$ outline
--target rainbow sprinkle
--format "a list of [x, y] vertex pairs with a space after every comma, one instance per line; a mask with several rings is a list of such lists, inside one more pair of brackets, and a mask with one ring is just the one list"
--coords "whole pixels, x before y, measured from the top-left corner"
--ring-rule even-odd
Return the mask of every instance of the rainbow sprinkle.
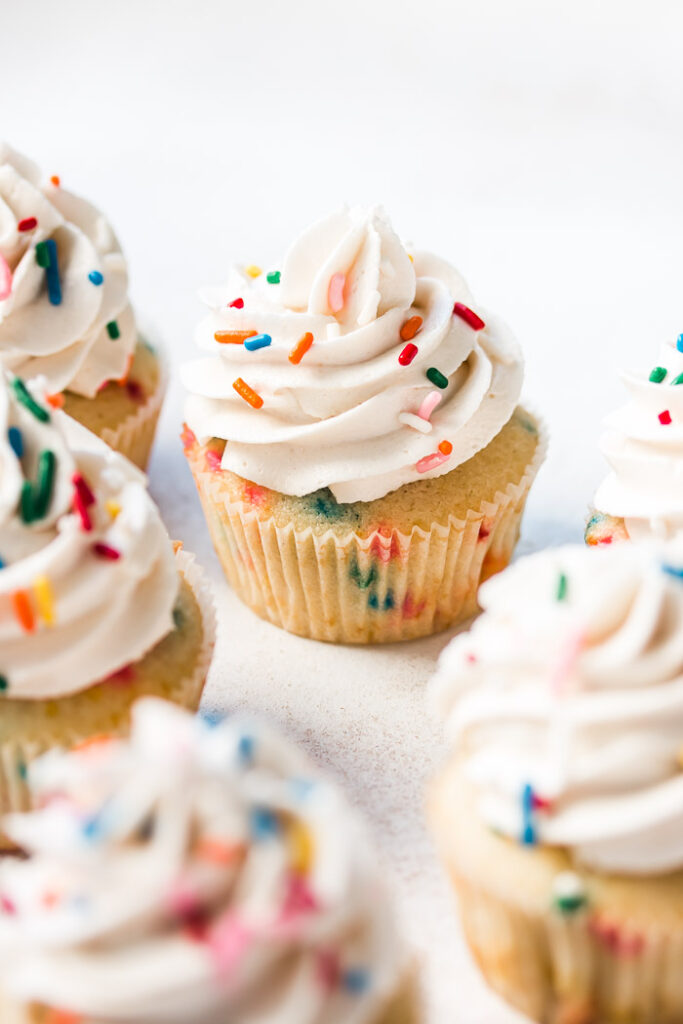
[[568, 579], [565, 573], [560, 573], [557, 586], [556, 599], [560, 602], [566, 600], [568, 591]]
[[244, 341], [244, 348], [250, 351], [255, 351], [270, 346], [272, 342], [271, 336], [265, 333], [260, 334], [256, 334]]
[[430, 392], [425, 398], [421, 404], [420, 408], [417, 415], [425, 420], [429, 420], [434, 410], [441, 401], [443, 396], [438, 392]]
[[0, 675], [0, 692], [6, 692], [9, 688], [9, 682], [4, 675]]
[[421, 433], [426, 434], [431, 432], [432, 428], [432, 424], [426, 419], [415, 414], [407, 412], [404, 412], [399, 414], [398, 418], [400, 423], [417, 430]]
[[244, 306], [244, 302], [243, 298], [239, 297], [229, 303], [228, 306], [231, 308], [235, 308], [242, 309]]
[[14, 425], [8, 428], [8, 441], [17, 458], [22, 459], [24, 451], [23, 436], [20, 429]]
[[661, 383], [666, 377], [668, 372], [666, 368], [660, 366], [656, 366], [651, 372], [649, 376], [649, 381], [655, 383]]
[[45, 268], [49, 302], [53, 305], [60, 305], [62, 301], [62, 294], [59, 267], [57, 245], [54, 239], [48, 239], [45, 243], [48, 255], [48, 263]]
[[214, 333], [214, 339], [221, 344], [244, 344], [246, 340], [257, 336], [258, 332], [254, 330], [219, 330]]
[[264, 403], [262, 397], [255, 391], [239, 376], [233, 383], [233, 388], [247, 404], [256, 409], [260, 409]]
[[683, 353], [683, 333], [678, 336], [676, 346], [677, 344], [677, 349], [678, 351]]
[[49, 578], [45, 575], [39, 575], [34, 581], [33, 587], [39, 614], [42, 619], [47, 626], [52, 626], [56, 621], [53, 590]]
[[104, 276], [100, 271], [94, 270], [88, 274], [88, 278], [94, 286], [101, 286], [104, 281]]
[[527, 783], [523, 788], [521, 797], [522, 813], [522, 826], [521, 841], [523, 845], [535, 845], [537, 842], [537, 837], [534, 820], [534, 794], [532, 786]]
[[256, 265], [251, 264], [245, 267], [245, 273], [250, 277], [254, 279], [258, 277], [262, 274], [262, 268]]
[[659, 422], [663, 425], [670, 425], [672, 422], [672, 418], [669, 410], [663, 410], [658, 416]]
[[33, 216], [31, 217], [27, 217], [20, 220], [17, 225], [17, 230], [22, 233], [34, 230], [38, 224], [37, 218]]
[[121, 557], [121, 553], [117, 550], [103, 542], [96, 542], [93, 546], [93, 550], [96, 556], [104, 560], [113, 561], [118, 561]]
[[418, 352], [417, 346], [411, 343], [408, 343], [401, 352], [398, 357], [399, 365], [406, 366], [411, 364]]
[[478, 331], [485, 328], [485, 323], [475, 312], [461, 302], [455, 302], [453, 308], [453, 314], [459, 317], [469, 325], [473, 329]]
[[300, 363], [304, 355], [309, 351], [313, 344], [314, 338], [312, 332], [306, 332], [299, 340], [289, 353], [288, 358], [291, 363], [296, 365]]
[[11, 600], [14, 613], [17, 620], [25, 632], [34, 632], [36, 627], [36, 621], [35, 616], [29, 595], [25, 591], [19, 590], [13, 593]]
[[338, 272], [332, 275], [328, 287], [328, 306], [333, 314], [337, 314], [343, 309], [344, 303], [344, 291], [346, 284], [346, 274]]
[[35, 418], [44, 423], [49, 422], [50, 418], [49, 412], [40, 406], [33, 398], [23, 381], [16, 376], [12, 381], [12, 387], [16, 398]]
[[267, 282], [271, 284], [279, 284], [281, 279], [281, 271], [274, 271], [267, 273], [266, 278]]
[[439, 451], [426, 456], [418, 461], [415, 467], [418, 473], [426, 473], [436, 468], [448, 460], [449, 455]]
[[448, 380], [437, 368], [431, 367], [426, 372], [426, 378], [437, 387], [443, 390], [448, 387]]
[[421, 330], [423, 323], [422, 317], [416, 315], [409, 318], [402, 326], [400, 330], [400, 336], [403, 341], [411, 341]]
[[113, 320], [106, 324], [106, 328], [108, 335], [111, 340], [117, 340], [120, 336], [120, 330], [117, 321]]
[[13, 277], [12, 272], [5, 258], [0, 253], [0, 301], [3, 301], [11, 295]]

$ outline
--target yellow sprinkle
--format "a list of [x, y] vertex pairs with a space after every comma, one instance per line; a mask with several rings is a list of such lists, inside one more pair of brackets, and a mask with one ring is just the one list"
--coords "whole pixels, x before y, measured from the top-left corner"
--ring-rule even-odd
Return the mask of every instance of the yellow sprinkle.
[[413, 261], [414, 263], [414, 259], [412, 255], [410, 254], [408, 254], [408, 257], [412, 264]]
[[55, 622], [54, 598], [51, 584], [47, 576], [42, 575], [35, 578], [33, 586], [39, 614], [47, 626], [52, 626]]
[[105, 506], [109, 514], [112, 519], [116, 519], [120, 513], [121, 507], [118, 503], [110, 499], [105, 502]]
[[262, 274], [262, 268], [261, 268], [253, 264], [245, 267], [245, 273], [252, 278], [256, 278]]
[[288, 837], [291, 859], [291, 865], [294, 872], [303, 875], [308, 874], [312, 866], [315, 849], [314, 839], [309, 829], [298, 821], [293, 821], [288, 830]]

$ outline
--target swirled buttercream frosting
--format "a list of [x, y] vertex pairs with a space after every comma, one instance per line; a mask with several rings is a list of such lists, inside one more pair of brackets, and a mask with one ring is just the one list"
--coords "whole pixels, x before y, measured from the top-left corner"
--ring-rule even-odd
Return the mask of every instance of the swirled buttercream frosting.
[[28, 854], [26, 862], [6, 863], [0, 876], [4, 914], [0, 919], [3, 982], [16, 998], [74, 1013], [86, 1024], [228, 1024], [375, 1024], [400, 978], [402, 961], [378, 866], [356, 817], [336, 790], [316, 774], [304, 756], [268, 729], [234, 721], [209, 722], [153, 698], [135, 705], [131, 741], [112, 741], [66, 755], [51, 754], [32, 765], [30, 780], [43, 809], [7, 819], [8, 831]]
[[247, 479], [285, 494], [304, 495], [328, 486], [338, 502], [370, 501], [415, 480], [442, 475], [472, 457], [495, 437], [510, 418], [520, 396], [523, 368], [520, 350], [507, 328], [495, 318], [481, 319], [463, 279], [445, 261], [424, 253], [409, 254], [381, 210], [345, 209], [309, 227], [290, 247], [278, 272], [262, 273], [255, 267], [235, 267], [226, 288], [203, 292], [211, 311], [199, 325], [195, 341], [207, 355], [183, 367], [183, 380], [190, 393], [186, 411], [187, 424], [200, 441], [216, 437], [227, 441], [221, 466]]
[[0, 684], [4, 696], [48, 699], [80, 691], [141, 658], [174, 627], [172, 614], [179, 583], [172, 546], [141, 473], [69, 417], [51, 407], [40, 380], [27, 384], [12, 374], [0, 373]]
[[56, 393], [67, 390], [92, 398], [107, 382], [124, 378], [129, 368], [137, 338], [135, 321], [127, 292], [128, 280], [126, 263], [115, 234], [103, 215], [93, 205], [63, 188], [57, 179], [44, 180], [36, 165], [4, 144], [0, 144], [0, 363], [27, 380], [40, 375], [47, 379], [49, 391]]
[[568, 848], [579, 861], [596, 869], [629, 874], [663, 874], [683, 867], [683, 546], [645, 544], [598, 550], [567, 546], [528, 557], [483, 586], [479, 597], [485, 612], [469, 634], [456, 638], [443, 654], [431, 690], [466, 772], [477, 789], [479, 811], [489, 826], [519, 841]]
[[628, 403], [607, 417], [606, 430], [601, 441], [601, 449], [611, 468], [611, 472], [599, 488], [595, 498], [595, 506], [601, 512], [624, 519], [629, 536], [633, 539], [675, 536], [683, 531], [683, 334], [677, 342], [663, 344], [656, 365], [646, 371], [628, 371], [621, 375], [630, 395]]

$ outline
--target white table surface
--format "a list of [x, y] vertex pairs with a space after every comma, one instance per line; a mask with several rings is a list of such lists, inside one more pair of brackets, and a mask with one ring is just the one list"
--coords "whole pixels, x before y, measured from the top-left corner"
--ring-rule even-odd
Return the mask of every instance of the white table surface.
[[[526, 349], [528, 399], [547, 419], [554, 442], [529, 504], [521, 551], [580, 537], [586, 508], [604, 467], [595, 446], [601, 416], [621, 399], [617, 367], [655, 363], [658, 344], [683, 330], [682, 192], [683, 186], [683, 65], [680, 42], [683, 14], [676, 1], [575, 0], [568, 6], [533, 0], [462, 2], [365, 0], [238, 3], [233, 0], [120, 0], [107, 6], [86, 0], [0, 0], [0, 133], [109, 213], [130, 258], [133, 300], [153, 324], [176, 362], [190, 354], [193, 326], [202, 312], [194, 294], [200, 283], [219, 283], [232, 257], [273, 266], [298, 228], [345, 201], [385, 204], [402, 236], [452, 259], [464, 271], [480, 301], [509, 319]], [[217, 656], [205, 697], [209, 706], [260, 713], [281, 725], [342, 783], [366, 815], [393, 878], [405, 933], [422, 960], [429, 1024], [504, 1024], [516, 1019], [484, 986], [465, 952], [448, 886], [433, 857], [422, 814], [425, 785], [442, 758], [441, 738], [424, 713], [424, 686], [447, 636], [385, 649], [334, 648], [294, 638], [253, 617], [230, 593], [212, 552], [179, 441], [182, 395], [173, 382], [151, 468], [151, 484], [172, 533], [198, 554], [214, 585], [221, 624]]]

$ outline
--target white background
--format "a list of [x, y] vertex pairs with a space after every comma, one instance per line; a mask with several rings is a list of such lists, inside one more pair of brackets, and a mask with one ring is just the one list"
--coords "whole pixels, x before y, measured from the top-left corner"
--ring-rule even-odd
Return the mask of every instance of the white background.
[[[204, 1], [0, 0], [0, 134], [106, 210], [130, 256], [132, 297], [177, 361], [191, 352], [192, 329], [201, 311], [194, 294], [199, 284], [220, 282], [232, 258], [272, 267], [297, 230], [344, 201], [384, 204], [402, 236], [449, 258], [464, 272], [480, 302], [507, 317], [527, 351], [527, 396], [551, 426], [553, 446], [530, 503], [522, 544], [526, 550], [563, 539], [580, 539], [587, 504], [603, 469], [596, 447], [600, 418], [621, 399], [617, 367], [655, 364], [659, 343], [683, 330], [682, 202], [683, 174], [683, 7], [674, 1], [553, 0], [383, 0]], [[485, 989], [464, 952], [449, 891], [435, 863], [422, 824], [423, 789], [441, 756], [438, 733], [424, 716], [423, 689], [445, 637], [390, 650], [336, 649], [298, 640], [255, 620], [228, 592], [211, 551], [178, 440], [182, 395], [173, 385], [152, 467], [152, 485], [173, 534], [198, 553], [215, 583], [221, 621], [219, 653], [207, 695], [208, 703], [258, 711], [281, 723], [339, 778], [367, 813], [395, 883], [405, 931], [421, 959], [431, 1024], [502, 1024], [515, 1018]]]

